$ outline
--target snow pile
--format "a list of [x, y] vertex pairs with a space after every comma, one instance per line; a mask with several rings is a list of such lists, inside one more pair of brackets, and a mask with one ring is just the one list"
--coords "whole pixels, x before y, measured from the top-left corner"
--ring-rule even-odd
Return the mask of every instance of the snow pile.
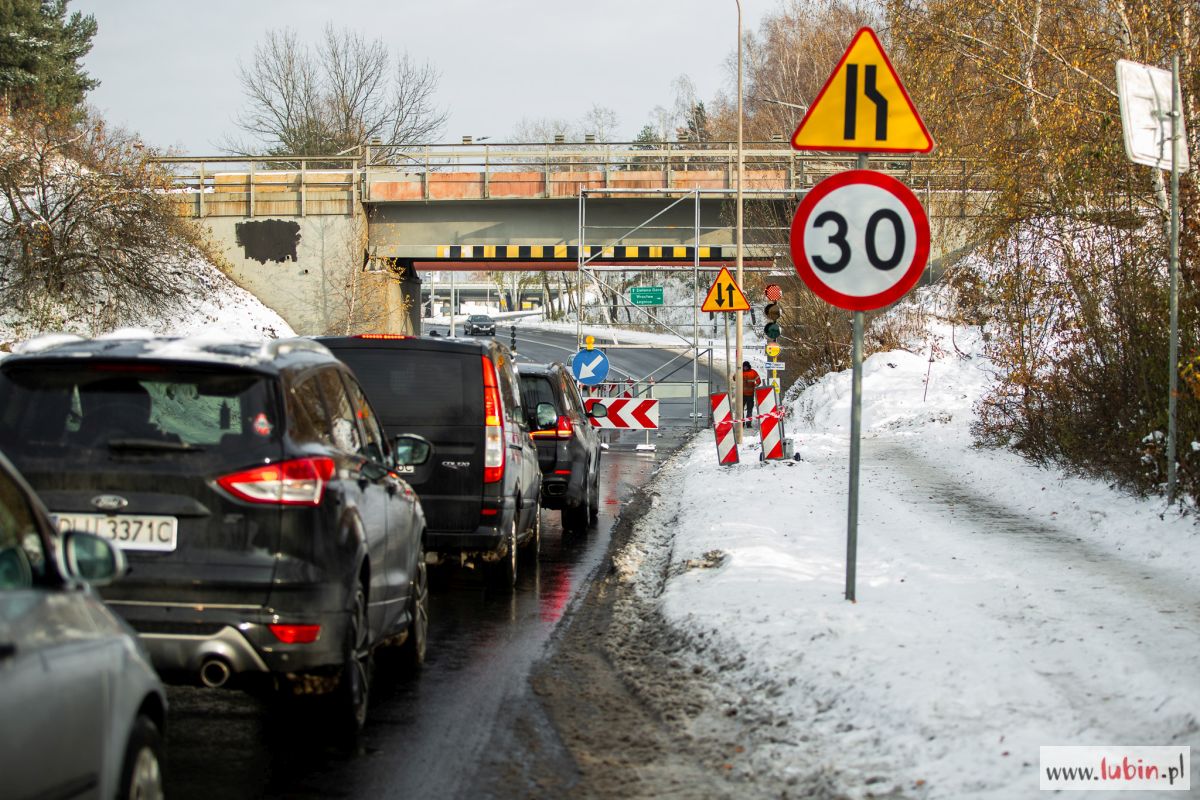
[[1037, 796], [1040, 745], [1195, 745], [1200, 726], [1200, 538], [1194, 519], [1112, 490], [1103, 484], [1032, 466], [1011, 453], [974, 449], [969, 434], [972, 405], [989, 384], [989, 370], [975, 333], [933, 323], [925, 353], [876, 353], [864, 363], [864, 428], [856, 604], [844, 600], [850, 372], [828, 375], [793, 401], [786, 429], [803, 461], [760, 463], [750, 433], [738, 467], [718, 468], [712, 433], [703, 433], [662, 470], [653, 488], [661, 498], [640, 522], [625, 573], [668, 531], [674, 532], [659, 610], [687, 639], [695, 658], [742, 695], [742, 716], [777, 720], [731, 760], [736, 775], [781, 774], [802, 788], [817, 776], [850, 797], [1008, 798]]
[[[138, 326], [162, 335], [185, 336], [212, 334], [231, 339], [252, 340], [295, 336], [294, 331], [278, 314], [261, 303], [255, 296], [238, 286], [209, 261], [197, 255], [187, 267], [193, 271], [198, 296], [180, 309], [161, 309], [138, 321]], [[67, 332], [85, 336], [94, 336], [107, 332], [96, 329], [91, 320], [70, 318], [65, 314], [51, 309], [43, 315], [45, 320], [56, 320], [39, 324], [13, 312], [0, 313], [0, 348], [9, 349], [13, 343], [51, 332]]]

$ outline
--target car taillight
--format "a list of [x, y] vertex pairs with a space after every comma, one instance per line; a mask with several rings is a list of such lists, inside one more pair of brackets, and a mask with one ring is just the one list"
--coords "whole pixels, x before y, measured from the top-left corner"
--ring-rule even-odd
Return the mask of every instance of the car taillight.
[[409, 338], [409, 336], [400, 334], [388, 334], [377, 333], [373, 334], [359, 334], [352, 338], [374, 340], [401, 340]]
[[571, 439], [573, 436], [573, 429], [571, 419], [567, 416], [563, 415], [558, 417], [556, 426], [557, 438], [562, 439]]
[[503, 410], [495, 367], [488, 357], [482, 356], [485, 422], [484, 483], [492, 483], [500, 481], [503, 477], [505, 450], [503, 419]]
[[315, 642], [319, 638], [321, 625], [317, 624], [269, 624], [268, 627], [278, 640], [285, 644], [306, 644]]
[[317, 506], [321, 503], [324, 490], [335, 469], [334, 461], [329, 458], [315, 457], [297, 459], [256, 467], [217, 478], [216, 483], [232, 495], [247, 502], [269, 504]]

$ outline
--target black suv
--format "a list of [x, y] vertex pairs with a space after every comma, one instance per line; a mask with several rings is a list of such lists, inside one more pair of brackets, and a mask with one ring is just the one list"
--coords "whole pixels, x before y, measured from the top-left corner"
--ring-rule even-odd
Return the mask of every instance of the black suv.
[[496, 331], [496, 323], [489, 315], [470, 315], [465, 321], [463, 326], [465, 334], [472, 335], [480, 334], [487, 335], [495, 335]]
[[[541, 365], [523, 363], [518, 366], [523, 402], [534, 430], [532, 435], [537, 444], [539, 464], [542, 472], [542, 506], [561, 510], [563, 529], [582, 530], [598, 516], [599, 492], [599, 468], [602, 450], [599, 436], [591, 424], [576, 384], [570, 372], [560, 363]], [[607, 411], [602, 404], [592, 408], [593, 415], [602, 416]]]
[[420, 494], [427, 517], [426, 545], [432, 560], [482, 561], [497, 581], [508, 586], [516, 582], [518, 545], [535, 556], [540, 545], [540, 475], [537, 453], [522, 406], [516, 373], [509, 349], [494, 341], [412, 337], [390, 334], [367, 334], [355, 337], [323, 338], [319, 340], [355, 371], [388, 432], [412, 431], [430, 440], [438, 453], [427, 466], [414, 468], [406, 477]]
[[365, 719], [375, 646], [399, 644], [409, 665], [418, 665], [424, 658], [428, 609], [422, 507], [399, 473], [429, 456], [429, 444], [418, 437], [388, 439], [352, 373], [325, 348], [307, 338], [248, 343], [179, 338], [101, 338], [93, 340], [34, 340], [0, 363], [0, 446], [25, 474], [63, 529], [86, 530], [114, 540], [125, 551], [132, 573], [104, 591], [103, 596], [139, 633], [157, 669], [168, 681], [274, 687], [282, 696], [321, 694], [342, 729], [355, 732]]

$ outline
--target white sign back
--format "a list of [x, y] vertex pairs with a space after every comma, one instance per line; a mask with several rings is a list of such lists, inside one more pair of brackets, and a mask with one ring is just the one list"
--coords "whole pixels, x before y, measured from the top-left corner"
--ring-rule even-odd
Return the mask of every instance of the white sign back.
[[[1172, 72], [1131, 61], [1120, 59], [1116, 66], [1119, 104], [1126, 152], [1132, 162], [1166, 170], [1171, 170], [1172, 108]], [[1189, 170], [1189, 162], [1182, 114], [1177, 122], [1179, 138], [1178, 167], [1180, 174]]]

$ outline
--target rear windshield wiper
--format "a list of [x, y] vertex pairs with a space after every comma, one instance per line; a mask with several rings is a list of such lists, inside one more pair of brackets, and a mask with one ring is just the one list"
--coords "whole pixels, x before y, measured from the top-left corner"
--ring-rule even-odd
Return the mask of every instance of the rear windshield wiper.
[[184, 452], [202, 452], [206, 448], [180, 442], [175, 442], [144, 438], [121, 438], [108, 440], [107, 445], [111, 450], [132, 450], [155, 451]]

